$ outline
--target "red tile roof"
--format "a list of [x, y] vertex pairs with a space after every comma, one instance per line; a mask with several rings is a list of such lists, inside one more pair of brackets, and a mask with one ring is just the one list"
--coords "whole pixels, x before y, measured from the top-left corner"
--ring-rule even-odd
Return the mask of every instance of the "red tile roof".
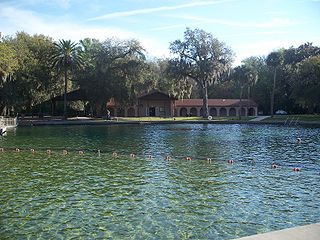
[[[240, 106], [240, 99], [208, 99], [208, 103], [209, 107], [236, 107]], [[182, 100], [176, 100], [175, 102], [175, 106], [178, 107], [202, 107], [203, 103], [203, 100], [201, 99], [184, 99]], [[241, 106], [246, 107], [248, 106], [255, 107], [258, 105], [252, 100], [248, 99], [242, 99], [241, 102]]]

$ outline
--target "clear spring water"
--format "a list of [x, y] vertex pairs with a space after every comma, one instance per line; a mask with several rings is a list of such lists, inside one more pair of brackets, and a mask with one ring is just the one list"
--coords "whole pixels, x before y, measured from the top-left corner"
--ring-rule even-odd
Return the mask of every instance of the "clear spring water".
[[[0, 146], [6, 150], [0, 153], [0, 239], [228, 239], [311, 223], [320, 222], [320, 128], [289, 127], [264, 125], [184, 125], [132, 125], [110, 126], [71, 126], [19, 128], [0, 139]], [[273, 161], [281, 165], [276, 169], [270, 169]], [[64, 148], [68, 149], [68, 155], [61, 155]], [[173, 156], [170, 162], [164, 159], [167, 155]], [[293, 172], [294, 167], [302, 168], [300, 172]], [[113, 150], [119, 154], [117, 158], [112, 157]], [[135, 153], [137, 158], [131, 159], [129, 153]], [[234, 164], [227, 164], [228, 159], [234, 159]], [[211, 164], [206, 161], [207, 156], [213, 159]], [[45, 149], [52, 149], [52, 154], [48, 155]], [[302, 143], [297, 144], [297, 137], [302, 138]], [[185, 161], [186, 156], [192, 157], [192, 161]], [[31, 147], [37, 150], [33, 155], [30, 151]], [[79, 155], [78, 150], [84, 150], [84, 155]], [[20, 152], [13, 151], [16, 147], [21, 148]], [[96, 152], [101, 149], [101, 156]]]

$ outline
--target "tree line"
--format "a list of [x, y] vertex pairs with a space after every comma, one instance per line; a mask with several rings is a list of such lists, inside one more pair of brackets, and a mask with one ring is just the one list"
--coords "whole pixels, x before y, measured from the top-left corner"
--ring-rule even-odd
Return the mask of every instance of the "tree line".
[[[266, 56], [254, 56], [243, 60], [241, 65], [236, 67], [232, 66], [234, 54], [229, 46], [215, 38], [211, 34], [199, 29], [192, 30], [187, 27], [182, 39], [175, 40], [170, 45], [171, 58], [155, 59], [147, 58], [145, 50], [138, 40], [124, 40], [109, 38], [103, 41], [86, 38], [76, 43], [69, 40], [60, 40], [56, 42], [50, 37], [39, 34], [33, 35], [20, 31], [13, 36], [5, 36], [0, 39], [0, 115], [33, 114], [62, 114], [66, 117], [81, 112], [89, 113], [95, 116], [102, 116], [106, 111], [106, 102], [113, 98], [117, 102], [123, 106], [133, 105], [140, 94], [156, 89], [167, 93], [179, 99], [188, 98], [203, 98], [204, 117], [208, 116], [208, 98], [250, 98], [257, 102], [262, 113], [273, 115], [275, 111], [280, 109], [292, 113], [320, 113], [320, 48], [309, 43], [305, 43], [298, 47], [292, 47], [271, 52]], [[81, 101], [68, 102], [67, 93], [76, 89], [81, 89], [87, 97]], [[63, 95], [64, 102], [53, 111], [48, 108], [54, 97]]]

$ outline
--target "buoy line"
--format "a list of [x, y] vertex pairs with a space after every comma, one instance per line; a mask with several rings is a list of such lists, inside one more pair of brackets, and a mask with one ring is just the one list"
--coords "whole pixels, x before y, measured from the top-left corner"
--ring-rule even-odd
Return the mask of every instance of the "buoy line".
[[[47, 147], [31, 148], [5, 147], [0, 147], [0, 154], [2, 153], [9, 152], [18, 154], [19, 153], [29, 153], [33, 155], [39, 154], [54, 155], [62, 155], [64, 156], [74, 154], [82, 156], [88, 153], [95, 153], [99, 158], [103, 154], [111, 154], [112, 158], [125, 157], [129, 158], [133, 160], [137, 158], [143, 159], [147, 159], [151, 160], [160, 158], [159, 155], [154, 155], [149, 152], [145, 152], [144, 154], [139, 155], [131, 151], [124, 152], [124, 151], [119, 152], [115, 151], [110, 151], [98, 149], [73, 148], [65, 148], [61, 147], [57, 148], [55, 147], [51, 148]], [[167, 161], [178, 160], [184, 160], [188, 162], [194, 160], [202, 160], [208, 163], [219, 162], [222, 161], [211, 157], [198, 156], [168, 155], [164, 155], [163, 159]], [[291, 171], [298, 172], [302, 171], [302, 167], [293, 166], [292, 164], [285, 167], [291, 169]], [[229, 159], [224, 161], [229, 165], [233, 165], [238, 162], [242, 163], [245, 161], [241, 160], [236, 162], [234, 159]], [[270, 164], [271, 169], [284, 168], [278, 164], [274, 162]], [[252, 158], [251, 161], [246, 162], [248, 163], [252, 163]]]

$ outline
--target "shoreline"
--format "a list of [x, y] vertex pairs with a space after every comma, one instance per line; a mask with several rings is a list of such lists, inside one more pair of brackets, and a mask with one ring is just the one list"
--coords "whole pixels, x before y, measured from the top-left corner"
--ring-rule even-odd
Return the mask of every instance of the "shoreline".
[[134, 124], [132, 125], [147, 124], [240, 124], [261, 125], [265, 124], [270, 125], [281, 125], [289, 127], [292, 126], [311, 126], [320, 127], [320, 121], [300, 121], [296, 124], [285, 124], [285, 121], [267, 121], [269, 120], [261, 121], [255, 121], [233, 120], [223, 120], [219, 121], [215, 120], [172, 120], [150, 121], [125, 121], [94, 119], [75, 119], [63, 120], [59, 119], [53, 120], [25, 119], [18, 119], [18, 126], [24, 127], [39, 126], [54, 126], [77, 125], [127, 125]]

